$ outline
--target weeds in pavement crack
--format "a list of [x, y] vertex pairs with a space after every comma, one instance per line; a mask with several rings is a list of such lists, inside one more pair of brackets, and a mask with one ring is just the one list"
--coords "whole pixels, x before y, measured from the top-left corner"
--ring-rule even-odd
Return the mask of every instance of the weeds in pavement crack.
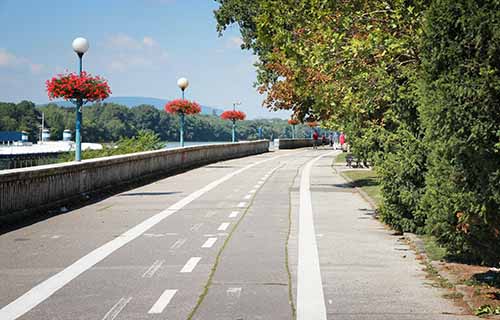
[[288, 247], [291, 233], [292, 217], [292, 189], [299, 172], [300, 167], [298, 167], [290, 185], [289, 190], [289, 201], [288, 224], [288, 228], [287, 237], [285, 245], [285, 267], [287, 272], [288, 282], [288, 289], [289, 301], [292, 311], [292, 319], [295, 320], [296, 318], [296, 310], [293, 297], [293, 293], [292, 278], [289, 263], [289, 254]]
[[[195, 305], [191, 311], [188, 315], [187, 320], [192, 320], [197, 311], [208, 293], [209, 289], [212, 284], [215, 273], [220, 262], [221, 256], [232, 237], [239, 225], [243, 220], [254, 202], [257, 192], [256, 192], [249, 203], [247, 207], [233, 227], [224, 241], [222, 246], [218, 252], [216, 256], [214, 265], [211, 269], [207, 282]], [[280, 165], [273, 170], [272, 174], [282, 166]], [[262, 188], [264, 184], [258, 189], [259, 190]], [[272, 176], [271, 175], [268, 179]]]

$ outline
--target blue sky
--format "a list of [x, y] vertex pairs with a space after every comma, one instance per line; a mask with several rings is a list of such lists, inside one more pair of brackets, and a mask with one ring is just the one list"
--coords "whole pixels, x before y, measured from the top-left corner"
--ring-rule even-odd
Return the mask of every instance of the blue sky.
[[251, 53], [240, 49], [241, 38], [236, 26], [229, 29], [222, 38], [218, 36], [213, 11], [219, 6], [212, 0], [88, 0], [76, 1], [50, 0], [44, 1], [0, 0], [0, 20], [2, 24], [0, 31], [0, 101], [18, 102], [22, 100], [31, 100], [37, 103], [48, 102], [44, 81], [59, 73], [77, 70], [77, 58], [71, 47], [72, 40], [80, 35], [90, 41], [90, 48], [84, 57], [84, 69], [93, 75], [100, 75], [108, 80], [114, 96], [142, 96], [168, 99], [177, 98], [181, 94], [175, 82], [181, 75], [190, 79], [190, 86], [186, 92], [186, 98], [195, 100], [204, 105], [222, 108], [231, 106], [234, 101], [242, 101], [241, 109], [251, 118], [260, 117], [288, 117], [288, 112], [272, 113], [261, 107], [263, 97], [257, 93], [253, 85], [255, 78], [255, 70], [252, 64], [256, 59]]

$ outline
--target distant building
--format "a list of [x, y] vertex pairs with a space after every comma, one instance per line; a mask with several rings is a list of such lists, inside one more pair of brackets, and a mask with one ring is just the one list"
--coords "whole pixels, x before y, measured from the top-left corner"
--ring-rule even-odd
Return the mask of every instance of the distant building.
[[7, 144], [7, 145], [26, 142], [28, 141], [28, 133], [24, 131], [20, 132], [16, 131], [0, 131], [0, 144]]

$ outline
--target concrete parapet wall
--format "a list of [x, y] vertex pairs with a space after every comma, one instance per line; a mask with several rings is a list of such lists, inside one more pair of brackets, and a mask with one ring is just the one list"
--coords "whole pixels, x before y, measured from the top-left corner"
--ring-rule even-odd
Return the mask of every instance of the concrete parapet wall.
[[261, 141], [208, 145], [162, 150], [123, 155], [73, 162], [18, 169], [0, 171], [0, 218], [4, 218], [12, 214], [48, 206], [82, 194], [94, 192], [129, 183], [141, 179], [154, 177], [189, 168], [228, 159], [269, 152], [269, 143], [266, 139]]
[[313, 140], [311, 139], [276, 139], [277, 143], [278, 143], [279, 149], [291, 149], [307, 147], [312, 147], [313, 145]]

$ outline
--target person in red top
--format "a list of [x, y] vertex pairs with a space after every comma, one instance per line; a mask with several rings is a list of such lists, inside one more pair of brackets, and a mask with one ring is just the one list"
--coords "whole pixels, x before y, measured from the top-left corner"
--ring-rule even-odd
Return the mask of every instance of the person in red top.
[[339, 142], [341, 146], [341, 149], [344, 150], [345, 138], [345, 136], [343, 132], [342, 131], [339, 138]]
[[319, 135], [317, 131], [314, 131], [313, 136], [313, 149], [317, 149], [317, 146]]

